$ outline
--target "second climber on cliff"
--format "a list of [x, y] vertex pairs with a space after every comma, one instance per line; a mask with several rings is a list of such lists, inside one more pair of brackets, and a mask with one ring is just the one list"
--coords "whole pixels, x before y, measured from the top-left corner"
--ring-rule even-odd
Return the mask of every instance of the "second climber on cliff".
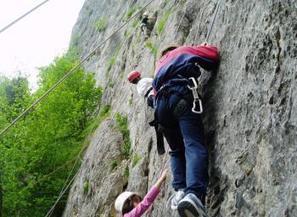
[[146, 77], [142, 78], [141, 74], [139, 71], [135, 70], [129, 73], [127, 79], [128, 77], [128, 81], [133, 84], [136, 85], [137, 91], [139, 96], [143, 97], [146, 99], [147, 103], [148, 106], [153, 108], [154, 95], [153, 90], [152, 83], [153, 79], [148, 77]]

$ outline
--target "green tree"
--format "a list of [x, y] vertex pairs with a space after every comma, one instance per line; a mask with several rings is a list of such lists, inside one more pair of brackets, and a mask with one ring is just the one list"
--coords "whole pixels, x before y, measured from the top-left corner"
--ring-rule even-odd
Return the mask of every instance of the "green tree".
[[10, 122], [17, 117], [16, 116], [30, 103], [30, 93], [27, 79], [21, 77], [10, 80], [4, 77], [1, 77], [0, 80], [0, 126], [9, 122]]
[[[44, 216], [56, 199], [69, 173], [73, 167], [77, 169], [79, 165], [74, 165], [78, 156], [84, 148], [85, 130], [90, 123], [95, 109], [100, 103], [102, 93], [102, 89], [95, 87], [95, 81], [91, 73], [87, 73], [81, 68], [79, 68], [40, 104], [35, 109], [32, 113], [28, 115], [8, 132], [4, 137], [0, 138], [0, 149], [1, 151], [0, 162], [3, 174], [2, 178], [3, 196], [3, 216], [15, 216], [30, 217]], [[53, 63], [46, 67], [40, 69], [40, 78], [39, 88], [34, 94], [30, 94], [28, 87], [28, 82], [24, 79], [20, 79], [10, 80], [2, 78], [0, 93], [0, 103], [1, 107], [0, 120], [0, 126], [2, 127], [16, 117], [22, 110], [39, 97], [59, 79], [74, 66], [77, 64], [77, 59], [71, 52], [62, 57], [56, 59]], [[68, 195], [65, 195], [55, 210], [53, 216], [61, 216]], [[73, 170], [72, 177], [76, 170]]]

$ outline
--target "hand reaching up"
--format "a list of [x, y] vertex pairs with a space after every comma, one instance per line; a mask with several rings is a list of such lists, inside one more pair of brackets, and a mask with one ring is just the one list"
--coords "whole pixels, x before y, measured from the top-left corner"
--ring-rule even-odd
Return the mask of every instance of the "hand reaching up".
[[155, 185], [159, 190], [161, 186], [164, 181], [166, 180], [167, 174], [168, 169], [167, 168], [163, 170], [160, 176]]

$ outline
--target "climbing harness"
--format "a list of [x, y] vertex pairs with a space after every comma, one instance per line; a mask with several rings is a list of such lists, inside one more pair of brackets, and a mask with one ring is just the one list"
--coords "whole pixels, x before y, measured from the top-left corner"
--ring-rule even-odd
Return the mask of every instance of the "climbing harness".
[[[203, 108], [202, 101], [199, 96], [198, 91], [198, 86], [197, 81], [194, 77], [190, 77], [192, 78], [188, 78], [192, 81], [193, 85], [193, 86], [188, 85], [188, 88], [192, 91], [193, 97], [194, 98], [193, 103], [192, 112], [198, 114], [204, 113], [203, 112]], [[208, 41], [210, 36], [213, 28], [213, 26], [217, 17], [217, 14], [220, 7], [221, 0], [218, 0], [213, 18], [209, 29], [207, 34], [206, 41], [207, 43]], [[198, 30], [195, 38], [195, 40], [198, 33]], [[196, 64], [199, 68], [199, 66], [196, 62], [195, 66]]]
[[[197, 78], [191, 77], [189, 79], [188, 77], [189, 84], [187, 84], [187, 88], [192, 91], [193, 99], [193, 103], [192, 112], [198, 114], [204, 113], [203, 112], [203, 108], [202, 101], [199, 96], [198, 91], [198, 83], [196, 79]], [[206, 39], [207, 42], [209, 38], [212, 31], [213, 25], [215, 21], [217, 15], [221, 0], [219, 0], [216, 6], [216, 9], [215, 14], [213, 18], [212, 23], [209, 30], [207, 34], [207, 41]], [[155, 114], [155, 119], [152, 123], [151, 121], [152, 126], [155, 126], [156, 132], [158, 132], [158, 122]], [[161, 86], [158, 92], [164, 91], [168, 86], [169, 85], [165, 85]], [[180, 21], [177, 29], [179, 29], [181, 25], [181, 23], [184, 18], [186, 14], [186, 11], [183, 15], [183, 16]], [[170, 159], [168, 159], [164, 164], [161, 170], [162, 172]], [[151, 216], [152, 214], [152, 210], [151, 210], [148, 215]], [[164, 148], [164, 146], [162, 152], [164, 153], [166, 152]], [[199, 67], [200, 66], [196, 63], [195, 65]], [[166, 207], [168, 206], [168, 202], [167, 201]], [[168, 199], [171, 199], [173, 195]], [[180, 79], [180, 81], [182, 80], [184, 79]], [[162, 140], [163, 142], [163, 137]]]
[[157, 145], [157, 151], [159, 155], [163, 155], [165, 153], [164, 142], [163, 132], [160, 130], [161, 126], [158, 122], [157, 119], [156, 114], [155, 112], [155, 117], [153, 121], [149, 122], [149, 125], [152, 127], [154, 127], [156, 135]]
[[198, 91], [198, 85], [196, 79], [194, 77], [190, 77], [189, 79], [193, 84], [193, 86], [189, 85], [186, 86], [192, 91], [193, 97], [193, 103], [192, 112], [198, 114], [204, 113], [203, 112], [203, 110], [202, 101], [199, 96]]
[[[197, 80], [193, 77], [188, 78], [193, 85], [194, 86], [188, 85], [186, 86], [192, 91], [193, 99], [193, 103], [192, 112], [198, 114], [202, 114], [203, 112], [203, 106], [202, 101], [199, 96], [198, 91], [198, 85]], [[212, 31], [215, 21], [216, 20], [218, 11], [220, 7], [221, 0], [217, 0], [219, 1], [217, 2], [214, 14], [210, 27], [207, 34], [206, 41], [206, 42], [208, 41]], [[184, 18], [186, 14], [186, 9], [185, 11], [182, 18], [179, 23], [178, 28], [179, 30], [182, 21]], [[198, 32], [197, 30], [197, 32], [194, 39], [196, 39]], [[198, 64], [194, 64], [197, 65], [198, 67]], [[205, 9], [203, 12], [204, 13]]]

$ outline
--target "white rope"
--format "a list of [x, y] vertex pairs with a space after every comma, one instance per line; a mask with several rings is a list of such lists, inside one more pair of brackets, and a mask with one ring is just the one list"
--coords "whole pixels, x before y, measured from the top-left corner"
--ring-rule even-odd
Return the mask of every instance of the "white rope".
[[206, 38], [206, 42], [208, 42], [210, 35], [212, 31], [215, 20], [216, 20], [218, 11], [220, 6], [221, 0], [218, 0], [218, 4], [217, 2], [215, 12], [213, 19], [209, 30]]
[[16, 19], [7, 25], [3, 27], [0, 31], [0, 35], [2, 33], [18, 22], [30, 14], [34, 11], [36, 10], [43, 5], [50, 1], [51, 0], [46, 0], [37, 5], [33, 8]]
[[21, 119], [28, 113], [45, 98], [52, 92], [62, 83], [73, 73], [85, 62], [92, 56], [96, 53], [97, 49], [98, 49], [102, 46], [117, 33], [123, 29], [126, 25], [138, 15], [155, 0], [152, 0], [149, 2], [141, 9], [131, 17], [124, 23], [115, 31], [111, 34], [85, 57], [68, 72], [50, 88], [40, 97], [32, 104], [26, 109], [16, 118], [6, 127], [0, 132], [0, 137], [5, 133]]

